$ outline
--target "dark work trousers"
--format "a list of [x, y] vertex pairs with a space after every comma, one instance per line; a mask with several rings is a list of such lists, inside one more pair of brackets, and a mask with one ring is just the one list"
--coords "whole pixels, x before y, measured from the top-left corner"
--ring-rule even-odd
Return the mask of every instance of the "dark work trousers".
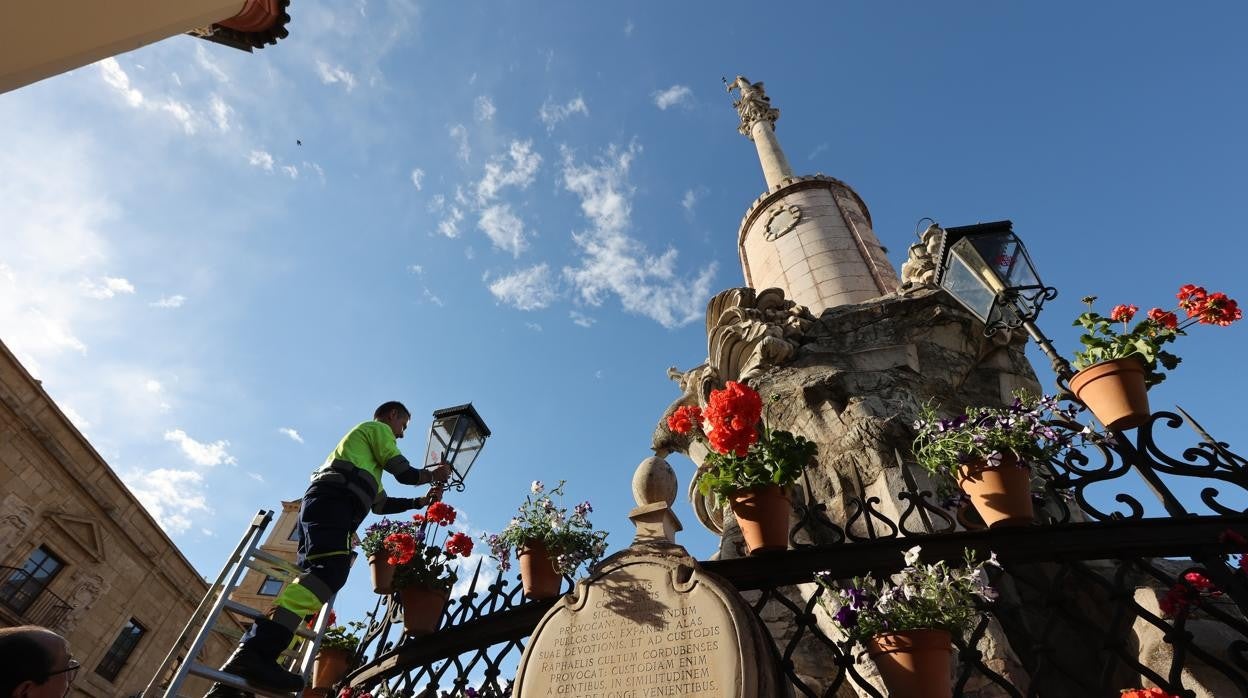
[[275, 628], [266, 632], [261, 623], [254, 624], [243, 637], [242, 645], [274, 658], [288, 645], [297, 627], [318, 611], [346, 582], [351, 560], [351, 539], [367, 513], [367, 509], [359, 497], [344, 486], [335, 484], [315, 483], [306, 492], [302, 500], [297, 525], [300, 532], [296, 564], [303, 572], [279, 594], [269, 617], [286, 632], [278, 634]]

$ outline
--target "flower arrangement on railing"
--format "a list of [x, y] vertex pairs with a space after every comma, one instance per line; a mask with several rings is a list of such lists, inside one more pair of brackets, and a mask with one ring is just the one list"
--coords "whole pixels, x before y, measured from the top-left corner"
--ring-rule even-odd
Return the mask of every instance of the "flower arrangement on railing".
[[827, 573], [817, 573], [815, 580], [828, 591], [818, 600], [851, 640], [863, 642], [879, 668], [890, 695], [919, 696], [934, 698], [950, 695], [949, 659], [953, 650], [952, 634], [961, 636], [973, 626], [980, 614], [977, 602], [994, 600], [997, 594], [988, 583], [986, 566], [999, 566], [994, 555], [986, 561], [977, 563], [971, 551], [966, 552], [965, 567], [954, 568], [944, 561], [928, 564], [920, 563], [920, 545], [904, 552], [905, 567], [891, 578], [877, 581], [871, 574], [853, 579], [847, 588]]
[[1186, 573], [1178, 580], [1174, 584], [1159, 601], [1159, 606], [1165, 618], [1174, 618], [1194, 606], [1199, 607], [1204, 599], [1221, 597], [1223, 593], [1204, 573], [1192, 570]]
[[768, 429], [762, 419], [763, 402], [756, 390], [729, 380], [723, 389], [711, 391], [705, 410], [693, 405], [680, 406], [668, 417], [668, 427], [677, 434], [690, 434], [709, 444], [709, 452], [699, 469], [698, 486], [703, 495], [713, 494], [717, 503], [729, 502], [752, 554], [764, 551], [787, 549], [790, 507], [786, 490], [798, 480], [817, 454], [817, 444], [784, 430]]
[[[328, 620], [328, 624], [323, 635], [313, 664], [312, 687], [322, 689], [330, 688], [339, 682], [346, 674], [353, 664], [354, 654], [360, 642], [359, 635], [366, 625], [359, 621], [349, 621], [346, 626], [336, 624], [336, 614], [331, 610]], [[315, 626], [316, 617], [308, 622], [309, 629]]]
[[368, 526], [363, 537], [360, 541], [360, 546], [370, 565], [374, 594], [389, 594], [393, 592], [393, 583], [394, 563], [390, 561], [394, 554], [387, 548], [386, 541], [393, 534], [403, 532], [412, 533], [411, 522], [392, 520], [388, 518], [384, 518]]
[[391, 568], [387, 587], [398, 593], [403, 607], [405, 629], [410, 636], [426, 634], [436, 629], [452, 587], [458, 579], [458, 572], [453, 563], [456, 558], [470, 556], [475, 543], [466, 533], [443, 530], [455, 522], [457, 512], [451, 505], [439, 501], [430, 505], [425, 512], [413, 514], [411, 521], [390, 521], [385, 519], [369, 527], [361, 544], [371, 540], [365, 550], [378, 566], [387, 565]]
[[513, 548], [520, 563], [524, 595], [531, 599], [553, 598], [558, 595], [562, 575], [573, 575], [580, 566], [587, 563], [591, 565], [605, 554], [607, 532], [594, 530], [587, 516], [594, 510], [588, 500], [575, 505], [570, 516], [567, 508], [555, 503], [554, 498], [562, 499], [566, 482], [561, 480], [556, 487], [547, 490], [541, 481], [534, 481], [524, 503], [519, 506], [518, 513], [499, 534], [489, 536], [487, 540], [492, 556], [498, 560], [503, 571], [510, 569], [510, 555]]
[[968, 495], [976, 511], [988, 526], [1029, 525], [1034, 518], [1030, 466], [1053, 459], [1070, 447], [1077, 434], [1051, 425], [1054, 420], [1074, 422], [1075, 408], [1062, 408], [1055, 396], [1034, 397], [1020, 391], [1008, 407], [972, 407], [951, 418], [940, 419], [931, 403], [924, 405], [914, 426], [917, 432], [912, 448], [916, 462], [937, 477], [942, 494], [947, 494], [954, 484]]
[[[1130, 326], [1139, 310], [1139, 306], [1123, 304], [1115, 306], [1107, 318], [1091, 310], [1096, 297], [1090, 296], [1083, 299], [1089, 309], [1075, 320], [1074, 325], [1085, 329], [1080, 339], [1083, 350], [1075, 353], [1073, 368], [1078, 372], [1070, 380], [1070, 388], [1076, 395], [1108, 429], [1128, 429], [1141, 425], [1149, 415], [1147, 389], [1165, 380], [1163, 370], [1173, 370], [1181, 361], [1180, 357], [1162, 349], [1195, 324], [1226, 326], [1241, 319], [1243, 314], [1236, 301], [1219, 292], [1209, 293], [1202, 287], [1187, 284], [1177, 292], [1178, 305], [1173, 309], [1152, 308], [1142, 320]], [[1180, 322], [1178, 312], [1185, 312], [1186, 318]], [[1115, 329], [1116, 323], [1121, 323], [1121, 330]]]

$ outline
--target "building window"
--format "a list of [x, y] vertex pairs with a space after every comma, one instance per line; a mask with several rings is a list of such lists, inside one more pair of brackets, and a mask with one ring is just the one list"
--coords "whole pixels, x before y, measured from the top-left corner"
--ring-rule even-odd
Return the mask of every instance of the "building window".
[[6, 578], [0, 586], [0, 602], [20, 615], [27, 611], [56, 575], [64, 566], [63, 562], [42, 546], [32, 552], [21, 568], [8, 568]]
[[292, 541], [298, 542], [301, 538], [301, 528], [296, 521], [296, 525], [292, 529], [289, 535], [287, 540]]
[[275, 596], [279, 594], [283, 585], [283, 581], [271, 576], [267, 576], [258, 592], [259, 595], [266, 596]]
[[110, 648], [94, 671], [109, 681], [114, 681], [120, 673], [139, 642], [141, 637], [146, 631], [136, 620], [130, 619], [126, 626], [122, 629]]

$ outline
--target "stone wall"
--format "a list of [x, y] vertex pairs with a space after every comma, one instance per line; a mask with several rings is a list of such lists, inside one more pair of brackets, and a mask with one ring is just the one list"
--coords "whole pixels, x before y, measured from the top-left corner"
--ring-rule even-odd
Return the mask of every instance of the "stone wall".
[[[209, 586], [111, 469], [10, 352], [0, 342], [0, 493], [0, 566], [19, 567], [42, 545], [65, 564], [46, 589], [74, 607], [54, 628], [69, 640], [73, 654], [84, 665], [69, 695], [111, 698], [136, 694], [146, 686]], [[94, 671], [120, 632], [132, 618], [146, 631], [116, 679], [111, 682]], [[211, 640], [202, 659], [209, 663], [222, 662], [232, 647], [228, 641], [218, 637]], [[23, 625], [29, 620], [0, 605], [0, 625]], [[200, 696], [207, 688], [206, 682], [195, 680], [185, 683], [184, 696]]]

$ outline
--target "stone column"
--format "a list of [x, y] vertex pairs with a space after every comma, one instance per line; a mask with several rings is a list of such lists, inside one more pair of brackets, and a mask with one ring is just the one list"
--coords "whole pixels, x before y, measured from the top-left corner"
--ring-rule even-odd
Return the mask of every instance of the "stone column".
[[783, 151], [775, 134], [774, 120], [759, 119], [753, 122], [750, 131], [750, 137], [756, 146], [767, 185], [769, 190], [779, 187], [784, 179], [793, 177], [794, 173]]

